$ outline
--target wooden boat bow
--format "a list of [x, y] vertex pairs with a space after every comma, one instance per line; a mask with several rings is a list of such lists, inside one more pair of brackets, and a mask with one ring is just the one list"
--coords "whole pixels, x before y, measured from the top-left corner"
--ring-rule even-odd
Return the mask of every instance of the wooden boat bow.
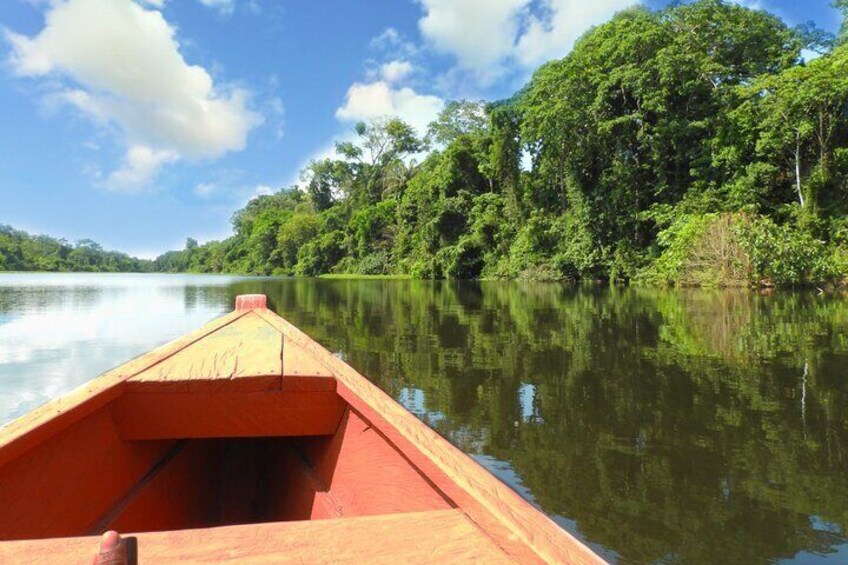
[[0, 429], [0, 497], [6, 510], [0, 520], [0, 563], [89, 563], [99, 544], [95, 536], [111, 529], [130, 534], [140, 563], [436, 562], [603, 563], [597, 555], [337, 357], [267, 307], [265, 295], [238, 296], [235, 310], [191, 333], [108, 372]]

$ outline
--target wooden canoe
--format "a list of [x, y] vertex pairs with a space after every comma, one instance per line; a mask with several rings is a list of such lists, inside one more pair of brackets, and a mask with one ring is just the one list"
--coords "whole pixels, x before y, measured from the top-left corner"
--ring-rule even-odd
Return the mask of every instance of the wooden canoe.
[[444, 562], [603, 563], [599, 557], [325, 348], [265, 307], [264, 295], [239, 296], [236, 310], [183, 337], [116, 368], [0, 429], [0, 563], [91, 563], [101, 534], [114, 529], [124, 537], [120, 543], [138, 563], [439, 563]]

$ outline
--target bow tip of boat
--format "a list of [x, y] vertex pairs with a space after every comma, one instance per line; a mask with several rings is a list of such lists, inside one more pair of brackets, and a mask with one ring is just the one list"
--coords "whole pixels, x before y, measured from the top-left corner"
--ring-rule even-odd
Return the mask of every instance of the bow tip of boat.
[[244, 294], [236, 296], [235, 306], [235, 310], [238, 311], [258, 309], [267, 309], [267, 297], [263, 294]]

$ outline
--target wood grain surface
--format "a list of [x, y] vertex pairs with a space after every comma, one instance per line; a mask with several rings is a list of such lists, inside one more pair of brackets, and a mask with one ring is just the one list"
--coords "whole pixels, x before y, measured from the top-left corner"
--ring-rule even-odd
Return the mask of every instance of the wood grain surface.
[[[408, 565], [446, 563], [476, 563], [494, 565], [511, 562], [460, 510], [449, 510], [336, 520], [321, 520], [259, 524], [203, 529], [137, 534], [139, 564], [176, 564], [189, 565], [235, 563], [245, 565], [330, 563], [335, 564], [375, 564]], [[76, 565], [90, 563], [99, 541], [94, 537], [45, 540], [39, 542], [23, 541], [0, 544], [0, 562], [21, 565]]]

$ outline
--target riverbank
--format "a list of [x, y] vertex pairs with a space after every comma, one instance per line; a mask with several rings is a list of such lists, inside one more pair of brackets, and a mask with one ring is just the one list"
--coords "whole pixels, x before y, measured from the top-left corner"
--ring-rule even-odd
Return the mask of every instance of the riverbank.
[[345, 273], [330, 273], [319, 275], [317, 278], [333, 280], [410, 280], [413, 278], [409, 275], [373, 274]]

